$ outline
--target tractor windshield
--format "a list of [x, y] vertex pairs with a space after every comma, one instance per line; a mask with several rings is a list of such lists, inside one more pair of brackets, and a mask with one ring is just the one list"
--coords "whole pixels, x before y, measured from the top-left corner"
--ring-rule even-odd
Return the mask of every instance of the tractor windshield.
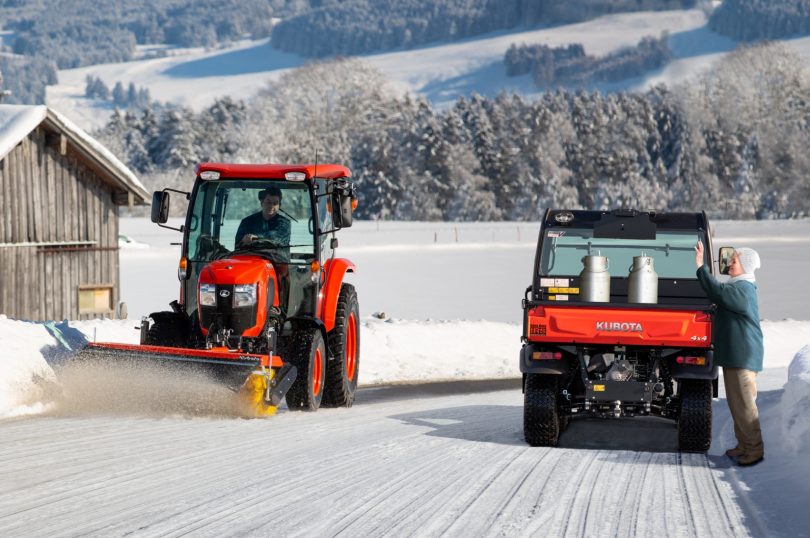
[[695, 252], [694, 248], [699, 238], [704, 244], [708, 244], [702, 232], [682, 231], [657, 231], [656, 238], [647, 240], [637, 239], [594, 238], [593, 229], [553, 228], [545, 231], [541, 257], [540, 276], [575, 276], [580, 274], [584, 267], [582, 258], [588, 255], [599, 255], [608, 257], [608, 269], [612, 277], [627, 277], [635, 256], [645, 255], [654, 258], [654, 269], [660, 278], [675, 279], [696, 279]]
[[311, 262], [315, 255], [312, 216], [312, 205], [308, 188], [305, 184], [278, 181], [234, 180], [203, 181], [195, 194], [189, 225], [188, 252], [189, 260], [193, 262], [205, 262], [225, 257], [235, 253], [257, 254], [279, 262], [305, 264]]

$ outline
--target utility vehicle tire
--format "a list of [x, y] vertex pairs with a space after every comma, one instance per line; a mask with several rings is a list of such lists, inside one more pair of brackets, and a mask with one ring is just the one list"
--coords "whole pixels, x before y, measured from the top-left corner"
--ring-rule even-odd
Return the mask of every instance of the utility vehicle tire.
[[298, 328], [286, 346], [288, 352], [288, 359], [297, 369], [297, 378], [286, 394], [286, 402], [290, 410], [297, 410], [316, 411], [320, 406], [324, 391], [325, 370], [327, 359], [326, 348], [322, 334], [318, 328]]
[[172, 347], [183, 347], [187, 345], [189, 336], [189, 330], [188, 321], [183, 315], [172, 312], [159, 312], [153, 313], [149, 316], [153, 321], [148, 331], [144, 344], [148, 345]]
[[350, 284], [343, 284], [338, 299], [334, 329], [328, 333], [328, 347], [332, 354], [332, 360], [328, 361], [326, 369], [326, 379], [322, 405], [326, 407], [351, 407], [355, 398], [359, 373], [359, 351], [360, 347], [359, 318], [359, 306], [355, 288]]
[[527, 374], [524, 396], [524, 436], [527, 443], [532, 446], [557, 446], [560, 430], [560, 421], [557, 400], [557, 376], [538, 374]]
[[680, 412], [678, 423], [678, 442], [679, 450], [683, 452], [694, 452], [705, 453], [710, 448], [712, 433], [712, 380], [684, 380], [679, 382]]
[[559, 420], [559, 432], [561, 433], [565, 431], [568, 427], [570, 422], [570, 418], [572, 418], [568, 415], [560, 415]]

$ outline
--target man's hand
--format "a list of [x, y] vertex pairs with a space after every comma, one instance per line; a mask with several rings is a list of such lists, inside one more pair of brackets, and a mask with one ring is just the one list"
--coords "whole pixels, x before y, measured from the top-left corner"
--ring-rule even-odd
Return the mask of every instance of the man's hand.
[[701, 241], [699, 239], [695, 247], [696, 255], [695, 259], [697, 268], [701, 268], [704, 264], [704, 247]]
[[254, 234], [247, 234], [242, 237], [242, 238], [240, 242], [241, 245], [247, 245], [251, 244], [254, 240], [258, 239], [258, 236]]

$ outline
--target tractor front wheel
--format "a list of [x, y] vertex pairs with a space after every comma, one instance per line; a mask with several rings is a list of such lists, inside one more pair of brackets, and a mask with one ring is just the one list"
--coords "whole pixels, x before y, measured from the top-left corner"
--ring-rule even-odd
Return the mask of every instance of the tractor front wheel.
[[150, 315], [154, 323], [149, 328], [145, 340], [142, 344], [171, 347], [183, 347], [187, 345], [189, 338], [189, 327], [188, 320], [183, 315], [172, 312], [157, 312]]
[[359, 309], [357, 295], [354, 287], [349, 284], [343, 284], [338, 300], [335, 325], [328, 335], [329, 348], [334, 356], [328, 363], [326, 374], [326, 382], [322, 405], [332, 407], [351, 407], [354, 401], [357, 388], [359, 369], [360, 344]]
[[324, 386], [327, 357], [326, 348], [321, 331], [316, 328], [301, 328], [296, 331], [287, 347], [289, 351], [289, 360], [297, 369], [297, 378], [285, 396], [289, 410], [300, 410], [315, 411], [320, 407], [324, 392]]

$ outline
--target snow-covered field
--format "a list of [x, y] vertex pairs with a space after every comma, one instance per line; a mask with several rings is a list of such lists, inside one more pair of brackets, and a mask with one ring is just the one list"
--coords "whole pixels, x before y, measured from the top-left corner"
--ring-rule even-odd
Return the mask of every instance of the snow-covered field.
[[[502, 63], [505, 52], [512, 43], [541, 43], [553, 46], [582, 42], [588, 54], [603, 55], [622, 47], [634, 45], [643, 37], [668, 32], [675, 60], [667, 66], [646, 76], [599, 89], [642, 89], [658, 83], [671, 84], [685, 80], [706, 69], [723, 54], [735, 48], [734, 42], [706, 29], [706, 17], [701, 9], [665, 12], [646, 12], [611, 15], [582, 23], [529, 30], [499, 32], [461, 41], [363, 56], [364, 60], [381, 70], [395, 88], [424, 95], [440, 106], [474, 91], [484, 95], [495, 96], [498, 92], [512, 90], [528, 95], [538, 93], [529, 76], [507, 77]], [[124, 63], [101, 65], [59, 71], [59, 84], [47, 88], [47, 103], [90, 131], [104, 124], [112, 111], [112, 104], [84, 99], [85, 79], [88, 75], [101, 78], [110, 88], [118, 81], [149, 89], [153, 98], [185, 105], [199, 110], [219, 97], [248, 98], [267, 83], [291, 68], [304, 64], [306, 59], [271, 49], [266, 40], [240, 43], [230, 48], [220, 50], [168, 49], [168, 56]], [[796, 50], [805, 57], [810, 57], [810, 38], [791, 41]]]
[[[733, 429], [723, 394], [714, 404], [714, 440], [708, 456], [677, 456], [671, 423], [663, 421], [576, 421], [561, 439], [561, 449], [528, 449], [521, 438], [521, 393], [509, 379], [518, 378], [520, 299], [529, 280], [538, 226], [531, 223], [359, 223], [342, 233], [340, 251], [359, 265], [353, 280], [359, 291], [362, 319], [360, 394], [355, 408], [304, 415], [283, 412], [265, 425], [223, 415], [223, 393], [201, 380], [177, 380], [104, 370], [79, 378], [55, 374], [85, 340], [136, 342], [135, 318], [164, 307], [177, 293], [178, 235], [140, 219], [122, 219], [121, 233], [150, 247], [122, 249], [122, 296], [129, 304], [131, 320], [35, 323], [0, 318], [0, 476], [0, 535], [124, 534], [161, 535], [189, 532], [204, 535], [315, 532], [319, 534], [444, 534], [570, 535], [755, 536], [807, 535], [805, 500], [810, 492], [810, 317], [805, 313], [810, 291], [800, 277], [810, 271], [810, 221], [714, 223], [714, 247], [750, 245], [760, 251], [764, 265], [758, 275], [767, 358], [758, 383], [767, 459], [752, 469], [734, 469], [721, 453], [733, 443]], [[386, 383], [504, 378], [501, 386], [474, 384], [387, 388]], [[242, 456], [263, 445], [277, 456], [266, 464]], [[261, 501], [265, 486], [270, 499], [282, 492], [272, 511]], [[308, 517], [314, 510], [330, 514], [322, 519]], [[232, 457], [222, 466], [223, 447]], [[386, 320], [370, 317], [384, 311]]]

